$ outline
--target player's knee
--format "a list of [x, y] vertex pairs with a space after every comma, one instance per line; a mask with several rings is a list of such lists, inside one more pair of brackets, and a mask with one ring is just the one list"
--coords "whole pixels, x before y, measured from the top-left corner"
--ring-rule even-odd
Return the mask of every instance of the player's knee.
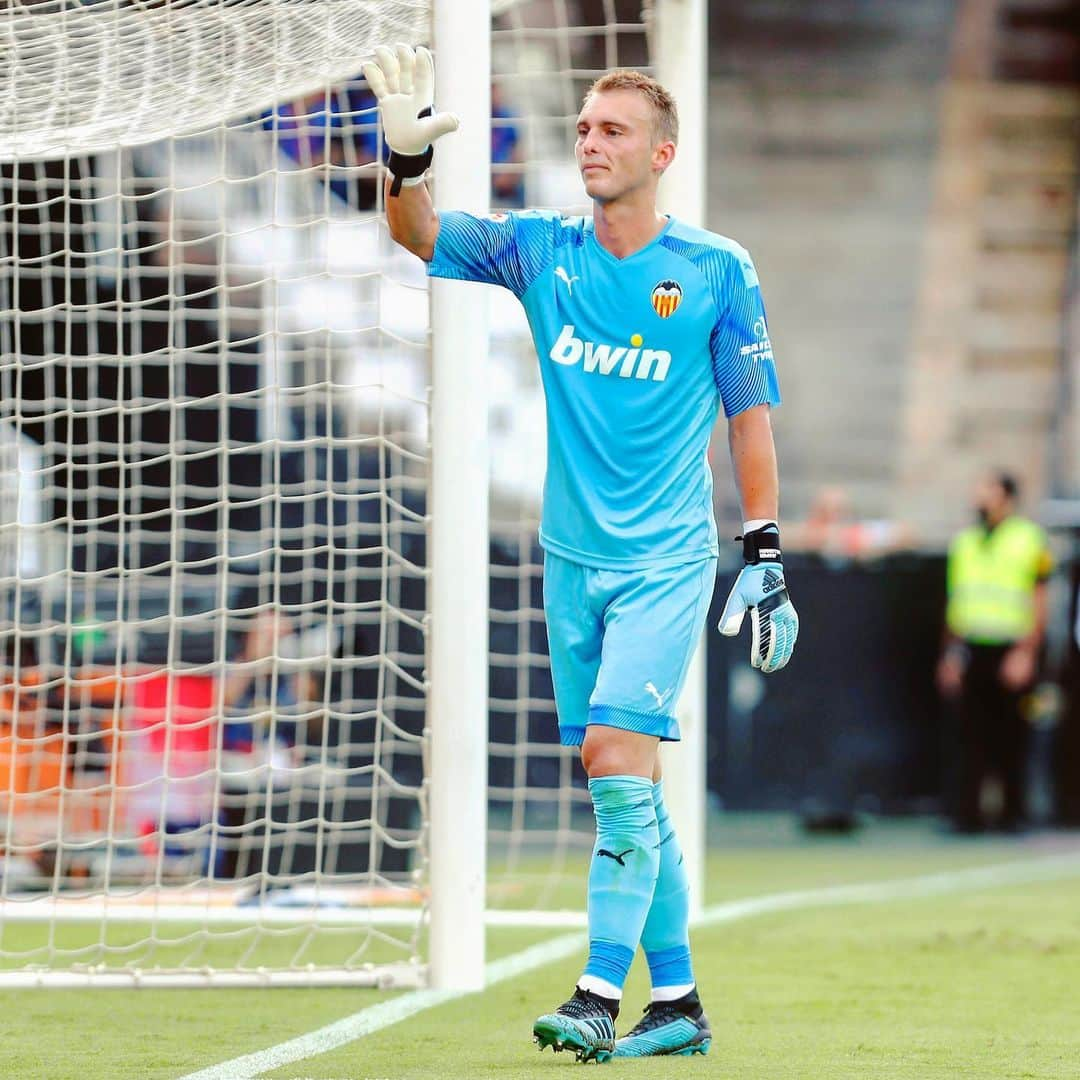
[[658, 739], [619, 729], [597, 725], [588, 727], [581, 752], [583, 766], [590, 779], [606, 776], [619, 775], [642, 776], [652, 778], [656, 766]]

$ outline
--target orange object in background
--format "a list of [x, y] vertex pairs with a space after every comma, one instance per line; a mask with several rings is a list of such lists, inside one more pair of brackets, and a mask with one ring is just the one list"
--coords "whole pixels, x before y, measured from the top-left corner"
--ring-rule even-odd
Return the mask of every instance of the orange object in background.
[[[119, 835], [135, 837], [148, 821], [156, 831], [164, 805], [165, 822], [202, 821], [213, 801], [218, 726], [214, 678], [150, 669], [83, 668], [75, 671], [62, 687], [53, 686], [50, 702], [41, 668], [24, 668], [17, 673], [0, 668], [0, 855], [8, 837], [13, 848], [29, 848], [56, 840], [78, 841], [104, 834], [110, 827]], [[67, 714], [67, 728], [59, 721]]]
[[[55, 840], [77, 842], [106, 833], [111, 819], [120, 821], [123, 812], [122, 763], [117, 756], [119, 747], [117, 735], [133, 675], [114, 667], [76, 669], [63, 686], [49, 686], [42, 668], [25, 666], [16, 674], [10, 667], [0, 670], [0, 851], [6, 841], [14, 848], [37, 848]], [[65, 729], [63, 715], [69, 718]]]
[[41, 674], [37, 669], [25, 669], [18, 672], [5, 671], [0, 682], [0, 819], [13, 823], [10, 829], [4, 828], [17, 843], [36, 843], [54, 835], [64, 772], [63, 732], [54, 725], [48, 725]]

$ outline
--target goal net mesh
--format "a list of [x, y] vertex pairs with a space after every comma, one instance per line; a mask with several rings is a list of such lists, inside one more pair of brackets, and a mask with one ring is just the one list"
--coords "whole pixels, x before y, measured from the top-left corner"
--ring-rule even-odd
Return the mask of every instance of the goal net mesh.
[[[0, 825], [0, 971], [45, 982], [44, 975], [208, 980], [223, 973], [273, 981], [423, 983], [426, 888], [425, 704], [425, 600], [428, 475], [428, 300], [423, 265], [390, 242], [380, 204], [383, 148], [373, 99], [358, 72], [375, 42], [427, 38], [428, 2], [250, 0], [76, 3], [46, 0], [8, 5], [0, 15], [0, 64], [11, 92], [0, 105]], [[574, 754], [558, 747], [541, 605], [541, 557], [536, 541], [545, 418], [534, 352], [510, 296], [496, 298], [492, 327], [491, 907], [581, 908], [581, 864], [592, 826]], [[584, 86], [604, 68], [647, 61], [640, 0], [496, 2], [493, 29], [492, 204], [572, 206], [583, 198], [571, 162], [572, 123]]]
[[[577, 752], [559, 746], [542, 605], [542, 555], [537, 539], [545, 454], [545, 413], [535, 352], [517, 300], [504, 290], [492, 290], [492, 524], [491, 715], [489, 769], [489, 908], [583, 910], [586, 859], [594, 836], [591, 806]], [[574, 160], [575, 122], [586, 88], [605, 71], [617, 67], [646, 67], [649, 58], [642, 0], [538, 0], [534, 2], [496, 4], [492, 43], [493, 93], [493, 206], [502, 209], [532, 206], [589, 213]]]

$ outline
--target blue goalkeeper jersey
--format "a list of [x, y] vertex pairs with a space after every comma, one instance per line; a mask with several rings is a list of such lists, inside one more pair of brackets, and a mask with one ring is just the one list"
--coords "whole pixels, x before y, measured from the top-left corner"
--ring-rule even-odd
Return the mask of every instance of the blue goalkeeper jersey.
[[481, 218], [462, 212], [442, 212], [430, 275], [501, 285], [513, 291], [525, 308], [538, 355], [547, 405], [548, 455], [540, 539], [545, 550], [596, 568], [627, 569], [697, 560], [718, 553], [707, 447], [721, 404], [728, 418], [755, 405], [780, 403], [780, 395], [756, 271], [747, 252], [731, 240], [671, 219], [646, 247], [620, 260], [598, 242], [591, 219], [529, 211]]

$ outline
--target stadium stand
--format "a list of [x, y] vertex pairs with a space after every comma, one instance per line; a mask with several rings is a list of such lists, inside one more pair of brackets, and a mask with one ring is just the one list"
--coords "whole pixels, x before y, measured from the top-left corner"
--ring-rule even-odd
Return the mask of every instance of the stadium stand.
[[1034, 497], [1045, 492], [1050, 434], [1061, 385], [1061, 322], [1076, 209], [1077, 3], [1073, 0], [969, 0], [871, 5], [835, 0], [808, 5], [784, 0], [766, 5], [713, 5], [717, 39], [711, 74], [713, 156], [709, 221], [751, 247], [760, 268], [786, 393], [800, 408], [778, 412], [775, 423], [785, 474], [785, 517], [804, 517], [824, 476], [845, 489], [854, 518], [910, 521], [921, 543], [933, 548], [955, 524], [974, 473], [990, 460], [1016, 467]]
[[949, 80], [942, 99], [942, 124], [934, 198], [913, 343], [897, 498], [898, 512], [918, 518], [925, 535], [940, 535], [980, 464], [1004, 463], [1019, 473], [1031, 494], [1045, 494], [1050, 476], [1051, 441], [1061, 389], [1062, 322], [1066, 303], [1070, 247], [1076, 223], [1077, 136], [1080, 102], [1075, 30], [1080, 20], [1080, 4], [1059, 0], [962, 4], [955, 32]]
[[[713, 6], [710, 226], [735, 237], [751, 249], [759, 266], [787, 407], [778, 410], [774, 422], [784, 474], [784, 520], [806, 517], [823, 481], [846, 489], [855, 519], [880, 518], [890, 513], [909, 327], [916, 307], [921, 245], [937, 138], [937, 98], [947, 62], [952, 6], [931, 0], [886, 5], [832, 0], [811, 4], [784, 2]], [[713, 462], [722, 469], [724, 454], [716, 453]]]

